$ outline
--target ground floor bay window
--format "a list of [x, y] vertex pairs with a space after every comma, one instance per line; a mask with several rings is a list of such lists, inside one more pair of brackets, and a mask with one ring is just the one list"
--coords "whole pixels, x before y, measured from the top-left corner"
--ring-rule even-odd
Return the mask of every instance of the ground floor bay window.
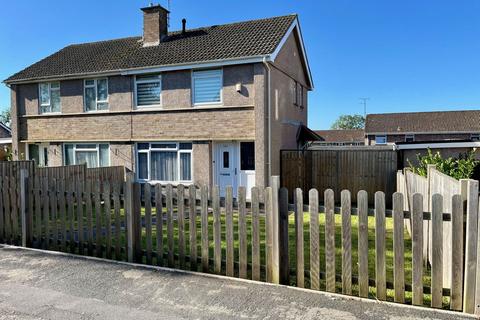
[[105, 143], [69, 143], [64, 145], [64, 165], [73, 165], [86, 164], [88, 168], [103, 167], [110, 165], [110, 151], [109, 144]]
[[192, 183], [192, 143], [188, 142], [153, 142], [151, 143], [137, 143], [136, 147], [137, 179], [143, 181], [170, 183]]

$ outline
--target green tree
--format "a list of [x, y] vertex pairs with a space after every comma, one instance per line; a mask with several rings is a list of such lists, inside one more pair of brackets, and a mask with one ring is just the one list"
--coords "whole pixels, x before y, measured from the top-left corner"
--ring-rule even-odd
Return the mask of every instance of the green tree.
[[353, 115], [342, 115], [332, 124], [331, 129], [339, 129], [343, 130], [350, 129], [363, 129], [365, 125], [365, 120], [364, 116], [357, 114]]
[[7, 126], [10, 127], [11, 121], [11, 115], [10, 108], [8, 108], [0, 112], [0, 122], [1, 122]]

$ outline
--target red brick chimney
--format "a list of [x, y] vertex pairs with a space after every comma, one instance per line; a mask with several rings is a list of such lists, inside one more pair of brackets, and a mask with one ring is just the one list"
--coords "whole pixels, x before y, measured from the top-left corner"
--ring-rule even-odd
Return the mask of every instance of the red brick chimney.
[[150, 6], [142, 8], [141, 9], [143, 12], [143, 46], [151, 46], [158, 45], [168, 34], [168, 17], [169, 11], [158, 4], [156, 5], [151, 4]]

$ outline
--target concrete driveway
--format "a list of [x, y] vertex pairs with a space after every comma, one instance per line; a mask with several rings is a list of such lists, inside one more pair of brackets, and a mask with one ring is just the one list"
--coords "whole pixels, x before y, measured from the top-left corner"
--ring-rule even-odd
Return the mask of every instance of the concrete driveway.
[[328, 319], [332, 320], [369, 319], [396, 319], [401, 320], [422, 318], [427, 319], [471, 319], [459, 313], [441, 312], [423, 308], [416, 308], [386, 303], [380, 303], [370, 300], [355, 299], [281, 286], [270, 285], [221, 277], [179, 272], [163, 269], [137, 267], [130, 265], [11, 247], [1, 247], [0, 252], [0, 319], [234, 319], [238, 318], [253, 319]]

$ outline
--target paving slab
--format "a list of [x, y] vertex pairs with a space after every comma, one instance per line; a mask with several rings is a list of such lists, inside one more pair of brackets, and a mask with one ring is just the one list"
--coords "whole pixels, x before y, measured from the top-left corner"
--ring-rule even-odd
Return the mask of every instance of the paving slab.
[[196, 273], [184, 272], [161, 268], [148, 268], [140, 266], [103, 260], [8, 246], [2, 246], [0, 250], [0, 320], [5, 319], [323, 319], [336, 320], [371, 319], [393, 319], [397, 320], [418, 319], [473, 319], [460, 313], [447, 312], [375, 301], [294, 288]]

